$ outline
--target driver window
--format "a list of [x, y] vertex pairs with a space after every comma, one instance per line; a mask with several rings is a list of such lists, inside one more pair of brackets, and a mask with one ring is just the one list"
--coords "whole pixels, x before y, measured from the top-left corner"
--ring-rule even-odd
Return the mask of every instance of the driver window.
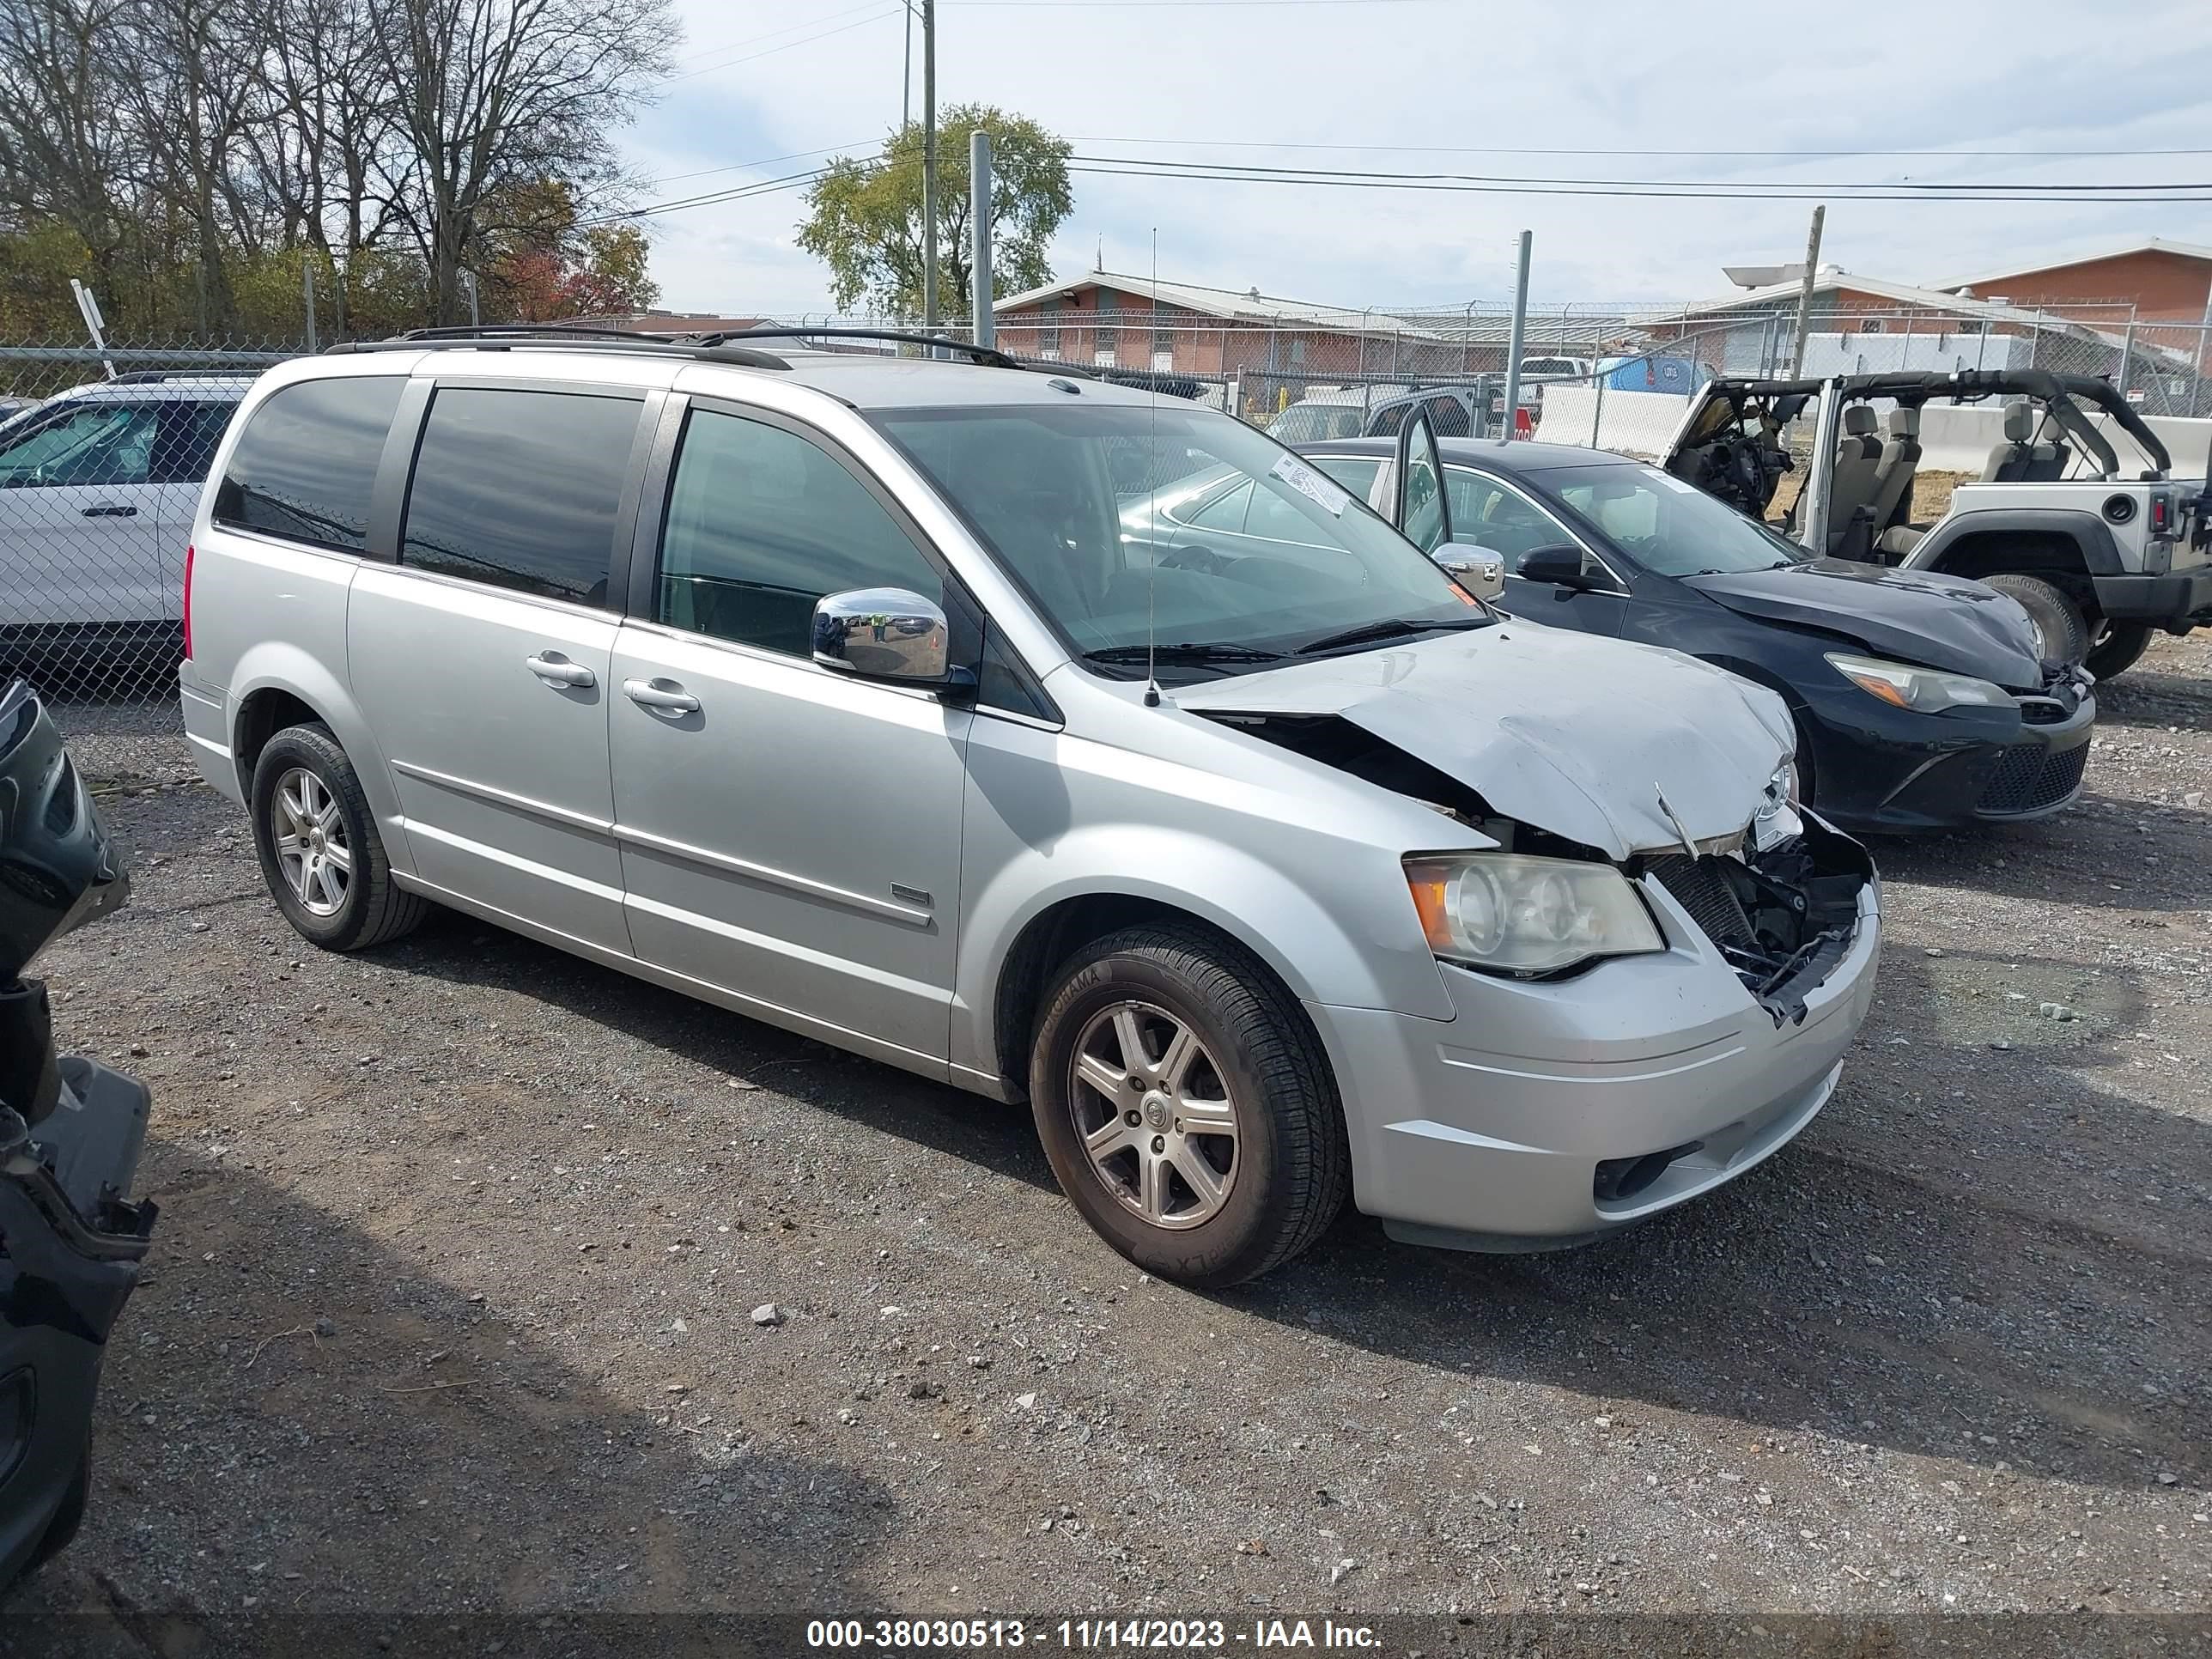
[[1272, 489], [1254, 494], [1243, 526], [1245, 535], [1315, 546], [1314, 530], [1288, 495]]
[[1437, 477], [1425, 450], [1417, 450], [1407, 464], [1404, 483], [1402, 533], [1423, 551], [1433, 551], [1442, 540], [1444, 523], [1443, 506]]
[[154, 407], [145, 404], [88, 404], [20, 439], [0, 454], [0, 487], [120, 486], [148, 483], [156, 424]]
[[1188, 521], [1192, 526], [1236, 533], [1243, 530], [1247, 507], [1253, 495], [1254, 484], [1249, 480], [1224, 493], [1190, 517]]
[[1447, 468], [1452, 520], [1458, 538], [1476, 543], [1513, 559], [1535, 548], [1574, 540], [1566, 529], [1526, 499], [1485, 475], [1463, 467]]
[[674, 627], [805, 658], [811, 653], [813, 605], [830, 592], [878, 586], [903, 588], [943, 604], [944, 580], [874, 496], [833, 457], [805, 438], [775, 426], [711, 410], [694, 410], [688, 419], [671, 489], [658, 580], [657, 619]]

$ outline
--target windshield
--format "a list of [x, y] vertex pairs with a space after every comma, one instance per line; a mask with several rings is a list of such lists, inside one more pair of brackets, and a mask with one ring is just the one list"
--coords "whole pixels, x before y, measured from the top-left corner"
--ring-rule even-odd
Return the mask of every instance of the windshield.
[[1177, 678], [1230, 672], [1372, 628], [1377, 638], [1490, 621], [1433, 562], [1327, 477], [1252, 428], [1221, 414], [1162, 404], [882, 411], [873, 417], [951, 502], [1079, 654], [1139, 659], [1149, 640], [1182, 659], [1172, 666]]
[[1636, 563], [1656, 574], [1675, 577], [1762, 570], [1803, 562], [1810, 556], [1804, 550], [1678, 478], [1647, 465], [1617, 464], [1532, 470], [1528, 475], [1601, 532]]

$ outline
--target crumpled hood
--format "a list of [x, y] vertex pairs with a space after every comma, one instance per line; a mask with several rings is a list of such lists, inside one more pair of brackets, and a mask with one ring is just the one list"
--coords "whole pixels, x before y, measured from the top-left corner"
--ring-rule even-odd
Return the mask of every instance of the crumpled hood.
[[[1512, 622], [1499, 626], [1254, 672], [1172, 692], [1178, 708], [1204, 713], [1337, 715], [1470, 786], [1500, 814], [1622, 858], [1636, 851], [1680, 846], [1683, 829], [1696, 841], [1742, 831], [1765, 801], [1766, 787], [1796, 738], [1785, 704], [1771, 691], [1675, 652]], [[1679, 830], [1659, 803], [1662, 792], [1682, 824]]]
[[1768, 570], [1686, 578], [1686, 584], [1738, 613], [1814, 628], [1855, 640], [1878, 656], [1951, 672], [1969, 674], [2015, 692], [2041, 690], [2042, 676], [2032, 626], [2025, 611], [2014, 599], [1978, 581], [1931, 572], [1895, 569], [1850, 560], [1821, 559]]

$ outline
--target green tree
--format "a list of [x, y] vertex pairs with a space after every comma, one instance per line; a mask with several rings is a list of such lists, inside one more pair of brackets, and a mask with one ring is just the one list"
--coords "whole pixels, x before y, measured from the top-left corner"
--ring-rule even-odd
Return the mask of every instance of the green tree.
[[[969, 243], [969, 137], [979, 127], [989, 133], [992, 145], [992, 255], [995, 288], [1009, 292], [1043, 284], [1052, 278], [1047, 252], [1051, 236], [1073, 210], [1067, 166], [1072, 147], [1031, 120], [983, 105], [963, 105], [942, 111], [938, 133], [939, 295], [945, 312], [963, 311], [969, 304], [972, 271]], [[923, 128], [916, 122], [891, 131], [877, 159], [836, 158], [808, 192], [809, 215], [799, 228], [799, 245], [830, 265], [834, 304], [845, 310], [867, 295], [889, 312], [910, 317], [921, 312], [923, 284]]]

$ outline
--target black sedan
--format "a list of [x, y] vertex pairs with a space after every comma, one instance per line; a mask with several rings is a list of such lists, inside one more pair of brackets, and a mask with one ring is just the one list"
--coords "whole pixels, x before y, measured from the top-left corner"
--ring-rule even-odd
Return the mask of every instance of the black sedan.
[[[1967, 580], [1817, 557], [1654, 466], [1603, 452], [1555, 445], [1458, 439], [1437, 441], [1449, 518], [1441, 529], [1425, 520], [1427, 538], [1477, 544], [1503, 556], [1507, 573], [1504, 607], [1516, 617], [1677, 649], [1767, 685], [1785, 698], [1798, 725], [1801, 791], [1829, 819], [1850, 830], [1911, 831], [2048, 816], [2079, 796], [2096, 707], [2087, 681], [2069, 668], [2040, 661], [2027, 614], [2005, 594]], [[1318, 467], [1389, 515], [1395, 500], [1394, 446], [1374, 440], [1345, 440], [1302, 450]]]

